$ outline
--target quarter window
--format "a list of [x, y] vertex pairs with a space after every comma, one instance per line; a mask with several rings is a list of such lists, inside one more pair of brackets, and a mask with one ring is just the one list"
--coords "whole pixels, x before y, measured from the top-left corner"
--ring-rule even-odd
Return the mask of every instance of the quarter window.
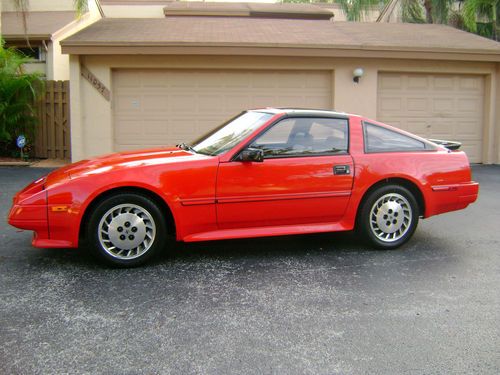
[[277, 157], [298, 156], [331, 154], [346, 153], [348, 149], [348, 123], [346, 119], [324, 118], [289, 118], [283, 120], [276, 124], [252, 143], [251, 147], [264, 150], [264, 157], [269, 158]]
[[392, 130], [376, 125], [368, 123], [364, 123], [365, 137], [365, 152], [385, 152], [408, 151], [417, 151], [426, 150], [426, 144], [419, 140]]

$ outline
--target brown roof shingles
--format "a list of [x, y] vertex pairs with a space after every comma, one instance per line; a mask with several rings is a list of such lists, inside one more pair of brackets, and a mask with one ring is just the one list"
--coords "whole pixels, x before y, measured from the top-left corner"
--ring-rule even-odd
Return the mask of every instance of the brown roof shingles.
[[443, 25], [380, 23], [337, 22], [318, 20], [267, 19], [224, 17], [168, 17], [164, 19], [102, 19], [63, 41], [63, 47], [70, 46], [204, 46], [271, 47], [346, 49], [455, 52], [491, 54], [500, 55], [500, 43]]
[[[39, 12], [27, 12], [27, 35], [32, 39], [49, 39], [51, 35], [73, 21], [77, 15], [72, 11], [41, 11]], [[25, 36], [25, 31], [23, 27], [23, 21], [21, 13], [17, 12], [1, 12], [1, 25], [2, 37], [6, 39], [23, 39]]]

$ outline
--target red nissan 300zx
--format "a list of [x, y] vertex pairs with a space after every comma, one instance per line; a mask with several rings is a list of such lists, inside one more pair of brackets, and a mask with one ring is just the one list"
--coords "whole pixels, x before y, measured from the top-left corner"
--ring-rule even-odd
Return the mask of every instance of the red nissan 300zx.
[[101, 259], [114, 265], [133, 266], [145, 262], [165, 247], [169, 236], [188, 242], [253, 237], [358, 230], [374, 248], [394, 249], [409, 240], [416, 228], [419, 219], [464, 208], [477, 199], [479, 185], [472, 181], [470, 167], [466, 154], [381, 123], [358, 116], [328, 111], [293, 109], [267, 109], [245, 111], [193, 143], [164, 148], [118, 153], [79, 162], [57, 170], [35, 181], [15, 195], [8, 222], [15, 227], [34, 231], [33, 246], [44, 248], [75, 248], [83, 241]]

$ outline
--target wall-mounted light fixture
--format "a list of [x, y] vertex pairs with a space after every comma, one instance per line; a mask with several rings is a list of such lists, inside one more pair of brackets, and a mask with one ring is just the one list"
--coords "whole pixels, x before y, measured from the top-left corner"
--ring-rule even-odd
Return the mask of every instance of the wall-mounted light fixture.
[[353, 80], [355, 83], [359, 83], [359, 79], [363, 76], [364, 72], [365, 71], [361, 68], [357, 68], [353, 70]]

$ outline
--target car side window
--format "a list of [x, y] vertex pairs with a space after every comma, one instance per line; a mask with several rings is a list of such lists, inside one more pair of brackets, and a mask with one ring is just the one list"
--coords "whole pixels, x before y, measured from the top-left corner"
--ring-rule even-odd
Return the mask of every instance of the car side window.
[[294, 156], [325, 155], [332, 154], [347, 153], [348, 147], [348, 123], [347, 119], [326, 118], [287, 118], [276, 124], [255, 140], [250, 147], [263, 149], [265, 158], [274, 158]]
[[422, 151], [427, 149], [425, 143], [419, 140], [392, 130], [376, 125], [364, 122], [364, 128], [365, 152], [386, 152], [409, 151]]

